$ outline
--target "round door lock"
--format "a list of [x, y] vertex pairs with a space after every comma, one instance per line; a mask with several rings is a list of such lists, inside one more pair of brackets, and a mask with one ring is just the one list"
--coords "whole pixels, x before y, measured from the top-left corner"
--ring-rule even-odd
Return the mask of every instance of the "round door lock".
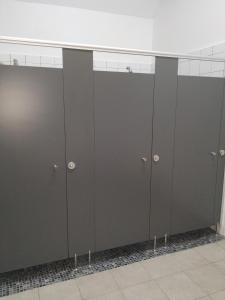
[[220, 150], [219, 152], [221, 157], [225, 156], [225, 150]]
[[70, 170], [74, 170], [76, 166], [77, 165], [73, 162], [69, 162], [68, 165], [68, 169]]
[[153, 154], [153, 158], [154, 162], [158, 162], [160, 159], [159, 155], [155, 154], [154, 156]]

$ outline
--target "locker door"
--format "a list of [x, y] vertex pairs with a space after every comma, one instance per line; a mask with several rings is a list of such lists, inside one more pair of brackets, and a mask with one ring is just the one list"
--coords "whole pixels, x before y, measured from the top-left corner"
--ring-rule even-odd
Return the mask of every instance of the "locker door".
[[96, 251], [120, 246], [137, 242], [148, 240], [149, 236], [149, 205], [150, 174], [151, 156], [150, 152], [152, 137], [153, 90], [154, 86], [154, 75], [142, 74], [134, 74], [107, 72], [95, 72], [95, 155], [96, 159], [95, 172], [95, 182], [96, 186], [95, 197]]
[[174, 171], [173, 201], [172, 212], [172, 233], [183, 232], [206, 227], [214, 224], [214, 210], [217, 166], [218, 151], [223, 93], [224, 80], [220, 78], [197, 77], [179, 76], [178, 83], [178, 93], [176, 119], [175, 142]]
[[0, 193], [0, 272], [27, 267], [65, 258], [67, 254], [67, 220], [66, 191], [65, 162], [64, 117], [62, 86], [62, 70], [41, 68], [8, 66], [0, 66], [0, 166], [0, 180], [1, 184]]

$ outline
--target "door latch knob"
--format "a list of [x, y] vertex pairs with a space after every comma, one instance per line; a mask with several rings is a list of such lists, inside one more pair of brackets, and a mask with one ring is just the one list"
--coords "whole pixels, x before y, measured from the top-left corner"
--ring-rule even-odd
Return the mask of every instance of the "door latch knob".
[[216, 152], [210, 152], [211, 156], [215, 157], [217, 155]]
[[59, 167], [57, 164], [53, 164], [54, 171], [55, 169], [56, 171]]
[[75, 163], [71, 161], [72, 162], [67, 163], [69, 164], [67, 165], [69, 170], [74, 170], [76, 166], [76, 164]]
[[221, 149], [220, 151], [219, 149], [219, 153], [221, 157], [225, 156], [225, 150]]
[[145, 163], [148, 161], [146, 157], [142, 157], [141, 160]]
[[158, 162], [160, 159], [159, 155], [158, 154], [154, 154], [156, 155], [153, 155], [153, 160], [154, 162]]

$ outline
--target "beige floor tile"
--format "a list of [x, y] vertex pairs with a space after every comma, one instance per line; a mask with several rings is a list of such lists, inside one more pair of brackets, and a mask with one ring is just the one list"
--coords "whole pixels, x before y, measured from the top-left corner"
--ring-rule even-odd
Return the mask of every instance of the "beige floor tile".
[[201, 255], [192, 249], [188, 249], [190, 250], [186, 250], [175, 253], [162, 256], [151, 259], [144, 261], [141, 263], [143, 267], [147, 270], [151, 278], [155, 279], [173, 274], [186, 270], [199, 267], [205, 265], [209, 263], [209, 261], [207, 260]]
[[223, 248], [224, 250], [225, 248], [225, 239], [221, 240], [216, 243], [218, 246]]
[[162, 290], [166, 293], [169, 299], [174, 300], [192, 300], [197, 299], [206, 295], [206, 293], [201, 290], [199, 286], [192, 281], [187, 275], [182, 272], [183, 273], [178, 273], [170, 276], [158, 279], [157, 282]]
[[200, 286], [202, 290], [209, 294], [217, 292], [221, 290], [225, 289], [225, 275], [217, 268], [212, 264], [211, 264], [199, 268], [186, 271], [185, 272], [194, 282]]
[[168, 300], [168, 298], [163, 292], [157, 285], [154, 281], [149, 281], [151, 282], [148, 282], [137, 285], [127, 288], [122, 291], [126, 299], [127, 300]]
[[198, 267], [205, 265], [209, 263], [204, 257], [192, 249], [187, 249], [189, 250], [180, 251], [176, 253], [171, 254], [171, 258], [172, 256], [178, 263], [179, 261], [180, 267], [183, 271], [184, 270], [190, 269]]
[[110, 271], [105, 271], [98, 273], [78, 278], [76, 281], [81, 293], [81, 295], [84, 299], [88, 299], [97, 297], [106, 294], [110, 293], [118, 289], [118, 287]]
[[64, 299], [69, 300], [80, 300], [81, 298], [80, 293], [75, 280], [69, 280], [67, 281], [58, 283], [39, 288], [39, 292], [40, 300], [60, 300]]
[[135, 263], [128, 265], [113, 269], [111, 272], [112, 275], [120, 288], [125, 288], [129, 286], [137, 284], [148, 281], [150, 278], [149, 274], [148, 273], [140, 263]]
[[215, 265], [219, 270], [225, 274], [225, 260], [221, 261], [214, 263], [214, 267]]
[[32, 289], [34, 290], [30, 290], [23, 292], [19, 293], [9, 296], [0, 298], [2, 300], [39, 300], [38, 289]]
[[210, 299], [213, 300], [224, 300], [225, 298], [225, 291], [220, 291], [222, 292], [219, 292], [215, 294], [210, 295]]
[[210, 244], [194, 248], [195, 251], [201, 255], [210, 262], [214, 262], [218, 261], [223, 260], [225, 259], [225, 249], [224, 249], [220, 247], [215, 243], [216, 244]]
[[141, 262], [142, 265], [149, 274], [151, 278], [155, 279], [166, 276], [172, 274], [182, 271], [182, 266], [181, 266], [179, 261], [175, 259], [175, 257], [170, 254], [168, 255], [166, 255], [154, 258]]
[[117, 291], [112, 293], [111, 293], [100, 296], [93, 298], [89, 299], [92, 300], [125, 300], [125, 299], [121, 291]]

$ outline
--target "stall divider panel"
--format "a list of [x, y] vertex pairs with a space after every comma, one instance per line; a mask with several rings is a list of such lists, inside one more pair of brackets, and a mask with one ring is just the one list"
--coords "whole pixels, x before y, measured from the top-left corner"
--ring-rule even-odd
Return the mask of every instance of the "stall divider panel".
[[93, 51], [87, 51], [64, 49], [63, 54], [64, 78], [65, 125], [66, 137], [67, 185], [68, 217], [68, 229], [69, 257], [74, 256], [75, 253], [79, 255], [94, 251], [94, 217], [93, 213], [94, 195], [94, 122], [93, 115], [94, 111], [93, 102]]
[[66, 192], [64, 123], [63, 88], [62, 70], [36, 67], [8, 66], [1, 65], [0, 70], [0, 139], [1, 143], [0, 160], [1, 167], [0, 172], [1, 183], [0, 196], [0, 273], [8, 271], [46, 263], [67, 258], [67, 215]]
[[178, 58], [156, 57], [156, 74], [93, 71], [93, 51], [63, 49], [63, 70], [14, 66], [0, 66], [0, 138], [1, 142], [0, 167], [1, 186], [0, 195], [0, 273], [69, 257], [145, 241], [151, 239], [210, 226], [219, 222], [222, 197], [225, 160], [225, 126], [224, 79], [186, 76], [178, 76]]
[[214, 210], [215, 204], [216, 180], [218, 156], [221, 119], [221, 112], [223, 107], [224, 79], [220, 78], [185, 76], [179, 76], [178, 81], [178, 89], [176, 119], [175, 144], [174, 165], [174, 180], [173, 191], [172, 214], [172, 233], [174, 234], [204, 228], [215, 224]]
[[148, 240], [149, 236], [150, 175], [151, 159], [152, 127], [153, 100], [154, 84], [154, 74], [148, 74], [122, 73], [114, 72], [95, 72], [95, 159], [96, 163], [95, 172], [96, 189], [95, 210], [96, 234], [96, 251], [117, 247]]
[[[215, 221], [214, 222], [216, 226], [219, 222], [220, 224], [221, 211], [223, 192], [224, 175], [225, 161], [225, 92], [225, 86], [224, 84], [223, 95], [223, 107], [221, 111], [221, 121], [220, 134], [220, 138], [218, 150], [218, 157], [217, 178], [216, 195], [214, 213], [215, 217]], [[225, 79], [224, 82], [225, 84]]]
[[150, 237], [152, 240], [155, 236], [158, 238], [170, 233], [171, 210], [172, 192], [173, 155], [174, 151], [174, 140], [175, 118], [176, 104], [177, 80], [178, 60], [173, 58], [156, 57], [156, 62], [155, 86], [154, 99], [153, 133], [152, 156], [151, 183], [151, 201], [150, 224]]

